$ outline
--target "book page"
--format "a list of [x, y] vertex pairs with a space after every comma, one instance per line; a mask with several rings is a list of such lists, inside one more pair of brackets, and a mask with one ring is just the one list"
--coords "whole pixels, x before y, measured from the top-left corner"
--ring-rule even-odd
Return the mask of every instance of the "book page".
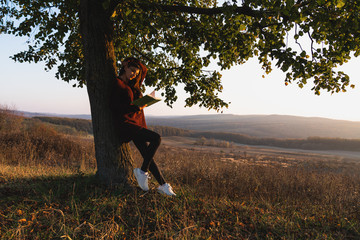
[[161, 101], [161, 99], [160, 98], [156, 98], [149, 95], [145, 95], [145, 96], [134, 101], [131, 103], [140, 107], [141, 107], [145, 105], [149, 106], [157, 102]]

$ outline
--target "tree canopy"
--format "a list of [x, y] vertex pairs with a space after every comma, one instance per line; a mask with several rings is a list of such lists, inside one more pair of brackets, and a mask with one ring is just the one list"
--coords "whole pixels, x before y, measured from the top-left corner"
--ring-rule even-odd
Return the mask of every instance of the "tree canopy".
[[[113, 22], [114, 31], [113, 35], [115, 52], [119, 65], [126, 56], [140, 57], [150, 69], [144, 84], [164, 90], [165, 102], [170, 105], [177, 99], [175, 86], [182, 84], [189, 95], [185, 102], [188, 107], [196, 104], [211, 109], [218, 109], [228, 105], [217, 94], [222, 91], [221, 73], [207, 69], [211, 61], [215, 61], [223, 69], [227, 69], [236, 64], [241, 64], [253, 57], [257, 58], [266, 73], [270, 73], [274, 65], [286, 73], [285, 83], [294, 82], [301, 87], [312, 79], [314, 94], [319, 94], [322, 89], [332, 92], [346, 91], [347, 86], [354, 87], [345, 72], [336, 71], [336, 67], [346, 62], [353, 56], [359, 56], [360, 35], [359, 26], [360, 2], [355, 0], [277, 0], [225, 1], [221, 2], [210, 0], [103, 0], [102, 5]], [[79, 0], [0, 0], [0, 32], [28, 38], [28, 49], [11, 57], [15, 60], [22, 62], [45, 62], [46, 69], [57, 67], [56, 77], [66, 81], [76, 80], [75, 86], [82, 86], [87, 83], [84, 77], [84, 61], [81, 37], [79, 26]], [[293, 38], [297, 44], [296, 48], [288, 42]]]

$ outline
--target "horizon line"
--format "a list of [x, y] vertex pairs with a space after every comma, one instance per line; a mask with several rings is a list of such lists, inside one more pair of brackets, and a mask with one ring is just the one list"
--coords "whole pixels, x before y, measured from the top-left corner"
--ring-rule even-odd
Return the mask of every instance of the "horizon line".
[[[299, 115], [279, 114], [275, 113], [271, 114], [247, 114], [225, 113], [210, 113], [208, 114], [199, 114], [177, 115], [160, 115], [148, 114], [145, 116], [150, 117], [168, 118], [175, 117], [181, 117], [202, 116], [208, 116], [223, 115], [244, 116], [285, 116], [290, 117], [309, 118], [317, 118], [333, 120], [339, 121], [360, 122], [360, 120], [356, 120], [340, 119], [327, 117], [317, 116], [307, 116]], [[91, 120], [91, 113], [78, 113], [80, 114], [72, 113], [65, 113], [43, 112], [38, 112], [19, 110], [15, 110], [15, 112], [19, 112], [27, 114], [42, 116], [47, 117], [55, 116], [60, 117], [73, 116], [89, 116]]]

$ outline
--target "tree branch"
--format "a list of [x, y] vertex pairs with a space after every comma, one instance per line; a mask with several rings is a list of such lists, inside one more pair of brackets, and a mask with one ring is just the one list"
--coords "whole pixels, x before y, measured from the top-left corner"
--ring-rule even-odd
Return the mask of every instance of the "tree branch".
[[[164, 12], [175, 12], [195, 14], [206, 15], [216, 15], [231, 12], [234, 14], [238, 14], [243, 15], [254, 17], [261, 17], [267, 12], [260, 10], [254, 10], [249, 7], [245, 6], [241, 7], [235, 6], [227, 6], [207, 8], [198, 7], [194, 7], [178, 5], [168, 5], [153, 3], [149, 3], [146, 1], [140, 3], [136, 3], [136, 5], [141, 7], [144, 10], [158, 10]], [[112, 9], [115, 9], [117, 5], [125, 1], [123, 0], [111, 0], [111, 5]], [[128, 2], [131, 4], [131, 1]]]
[[134, 46], [133, 49], [134, 50], [139, 53], [142, 57], [146, 59], [150, 62], [155, 64], [157, 63], [148, 57], [138, 49]]
[[141, 3], [138, 5], [144, 9], [153, 9], [165, 12], [172, 12], [189, 13], [193, 14], [210, 15], [215, 15], [230, 12], [237, 14], [245, 15], [255, 17], [259, 17], [263, 16], [264, 12], [258, 10], [254, 10], [248, 7], [243, 7], [227, 6], [219, 7], [207, 8], [195, 7], [176, 5], [171, 5], [155, 4], [153, 3], [149, 4], [143, 3]]

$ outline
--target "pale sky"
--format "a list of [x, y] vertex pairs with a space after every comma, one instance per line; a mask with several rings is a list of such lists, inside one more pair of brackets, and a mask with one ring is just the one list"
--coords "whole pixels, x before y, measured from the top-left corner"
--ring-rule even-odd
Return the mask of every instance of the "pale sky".
[[[272, 114], [319, 117], [356, 121], [360, 121], [360, 111], [358, 105], [360, 101], [360, 73], [357, 69], [360, 65], [360, 58], [354, 58], [340, 69], [350, 75], [351, 82], [356, 85], [355, 89], [350, 89], [345, 93], [330, 94], [324, 91], [318, 97], [311, 91], [312, 85], [311, 81], [302, 90], [295, 84], [284, 86], [284, 73], [276, 69], [262, 79], [263, 71], [255, 59], [243, 65], [234, 67], [230, 70], [221, 72], [224, 89], [220, 96], [226, 101], [231, 102], [229, 109], [223, 109], [224, 114], [246, 115], [251, 114]], [[55, 79], [55, 71], [45, 72], [42, 64], [16, 63], [8, 57], [26, 48], [26, 39], [5, 35], [0, 35], [0, 104], [13, 107], [17, 110], [44, 113], [71, 114], [91, 114], [86, 89], [73, 88], [71, 84]], [[208, 114], [216, 114], [216, 112], [196, 107], [184, 108], [185, 93], [178, 88], [179, 99], [172, 108], [167, 107], [165, 103], [161, 102], [154, 105], [145, 110], [146, 115], [160, 116]], [[148, 88], [146, 93], [150, 93], [152, 89]]]

